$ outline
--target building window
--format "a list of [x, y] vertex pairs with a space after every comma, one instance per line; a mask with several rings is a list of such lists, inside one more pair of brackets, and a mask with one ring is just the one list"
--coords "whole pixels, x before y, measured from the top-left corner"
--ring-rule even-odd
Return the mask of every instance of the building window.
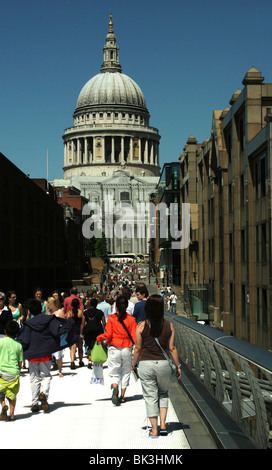
[[262, 327], [266, 327], [268, 326], [267, 321], [267, 293], [266, 289], [262, 289]]
[[231, 156], [232, 150], [232, 142], [231, 133], [230, 131], [227, 135], [226, 140], [226, 144], [228, 156], [228, 160], [230, 164], [232, 159], [231, 157], [232, 155]]
[[229, 296], [230, 294], [229, 304], [230, 312], [233, 312], [233, 283], [230, 283], [230, 292]]
[[129, 196], [129, 192], [122, 192], [120, 195], [120, 200], [123, 201], [128, 201], [130, 200]]
[[261, 289], [257, 288], [257, 297], [256, 301], [257, 315], [257, 324], [260, 325], [260, 313], [261, 309], [260, 304], [260, 290]]
[[229, 263], [232, 263], [233, 261], [233, 236], [231, 232], [229, 235]]
[[240, 206], [243, 207], [244, 207], [245, 203], [244, 190], [244, 175], [241, 175], [240, 178]]
[[245, 229], [241, 230], [241, 262], [244, 263], [245, 263], [246, 257], [246, 245], [245, 234], [245, 230], [243, 230]]
[[259, 260], [259, 225], [256, 225], [255, 229], [256, 233], [256, 261], [258, 264]]
[[245, 285], [242, 285], [241, 288], [241, 312], [242, 318], [245, 318], [246, 316], [246, 290]]
[[243, 152], [244, 150], [244, 140], [245, 136], [244, 127], [244, 123], [243, 119], [240, 119], [239, 124], [239, 140], [240, 148], [240, 152]]
[[261, 185], [261, 189], [260, 187], [261, 193], [261, 197], [264, 197], [266, 194], [266, 176], [265, 161], [265, 157], [262, 157], [260, 161], [260, 174], [261, 182], [260, 180]]
[[267, 260], [267, 245], [266, 228], [266, 224], [264, 223], [262, 224], [261, 225], [261, 260], [264, 264]]
[[229, 213], [232, 213], [232, 203], [233, 205], [232, 196], [232, 184], [233, 183], [229, 184], [228, 189], [228, 201]]
[[57, 194], [58, 197], [61, 198], [63, 197], [63, 191], [59, 190]]
[[255, 176], [255, 200], [258, 200], [259, 196], [258, 189], [258, 160], [255, 164], [255, 172], [254, 170]]

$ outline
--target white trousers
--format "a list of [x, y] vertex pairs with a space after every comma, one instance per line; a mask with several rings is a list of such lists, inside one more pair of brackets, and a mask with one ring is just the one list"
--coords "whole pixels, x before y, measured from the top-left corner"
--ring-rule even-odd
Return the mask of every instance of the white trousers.
[[43, 362], [29, 362], [29, 369], [30, 381], [32, 397], [32, 405], [37, 404], [39, 400], [39, 395], [43, 392], [46, 396], [48, 398], [51, 380], [51, 375], [50, 371], [51, 367], [51, 361]]
[[109, 375], [111, 382], [111, 384], [115, 383], [121, 386], [122, 389], [128, 387], [130, 380], [130, 368], [132, 364], [132, 353], [133, 347], [127, 348], [120, 348], [113, 346], [109, 346], [108, 351], [108, 361]]

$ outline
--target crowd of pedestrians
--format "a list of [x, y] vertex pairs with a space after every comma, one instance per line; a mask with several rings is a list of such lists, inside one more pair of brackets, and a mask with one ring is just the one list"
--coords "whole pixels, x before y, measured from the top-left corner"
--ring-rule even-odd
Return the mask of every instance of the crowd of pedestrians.
[[[41, 410], [47, 412], [51, 408], [48, 402], [52, 368], [57, 370], [60, 378], [64, 377], [62, 369], [63, 365], [64, 348], [70, 348], [71, 369], [87, 366], [90, 370], [94, 367], [91, 352], [96, 342], [106, 346], [108, 357], [108, 371], [112, 392], [111, 401], [116, 406], [126, 402], [125, 395], [130, 382], [131, 372], [139, 369], [139, 373], [148, 416], [152, 427], [150, 437], [156, 437], [158, 433], [158, 416], [161, 422], [160, 433], [166, 432], [165, 426], [168, 398], [168, 388], [171, 374], [167, 361], [158, 348], [154, 339], [156, 334], [165, 350], [171, 355], [177, 367], [178, 374], [180, 378], [179, 362], [174, 342], [174, 331], [172, 325], [163, 318], [164, 306], [164, 295], [149, 296], [148, 288], [142, 281], [133, 282], [117, 274], [110, 276], [107, 285], [88, 289], [85, 293], [74, 288], [67, 292], [52, 291], [48, 298], [44, 299], [42, 289], [38, 288], [33, 292], [33, 298], [23, 303], [18, 302], [16, 291], [0, 292], [0, 419], [13, 421], [16, 402], [16, 396], [19, 391], [20, 371], [23, 367], [29, 372], [31, 396], [31, 411], [35, 413]], [[85, 352], [87, 363], [83, 361]], [[79, 361], [76, 366], [76, 356]]]

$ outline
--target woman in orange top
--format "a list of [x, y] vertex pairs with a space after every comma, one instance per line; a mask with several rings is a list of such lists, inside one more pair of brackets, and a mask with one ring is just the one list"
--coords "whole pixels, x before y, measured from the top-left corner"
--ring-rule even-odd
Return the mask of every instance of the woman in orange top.
[[[106, 341], [108, 346], [108, 358], [109, 376], [111, 380], [112, 396], [112, 402], [115, 406], [125, 402], [124, 396], [130, 380], [130, 369], [132, 362], [132, 351], [135, 340], [136, 329], [137, 325], [134, 317], [133, 317], [126, 312], [128, 304], [128, 299], [124, 296], [119, 296], [116, 301], [116, 306], [117, 310], [116, 314], [111, 314], [108, 318], [106, 325], [105, 332], [97, 337], [97, 341], [100, 342]], [[121, 387], [120, 401], [118, 397], [119, 391], [119, 384]]]

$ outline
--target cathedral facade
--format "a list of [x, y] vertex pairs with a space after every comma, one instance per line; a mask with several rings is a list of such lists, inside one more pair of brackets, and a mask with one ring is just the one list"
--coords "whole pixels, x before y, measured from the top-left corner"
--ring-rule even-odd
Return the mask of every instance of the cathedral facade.
[[[149, 125], [150, 116], [142, 90], [132, 79], [123, 73], [119, 60], [119, 50], [113, 30], [112, 17], [110, 16], [109, 29], [103, 51], [103, 62], [100, 72], [89, 80], [80, 91], [73, 116], [73, 127], [65, 129], [63, 137], [64, 143], [64, 180], [54, 180], [54, 186], [72, 186], [80, 189], [82, 195], [93, 204], [97, 204], [101, 208], [102, 220], [101, 218], [102, 230], [107, 236], [109, 253], [148, 253], [149, 218], [146, 210], [144, 227], [136, 221], [140, 205], [141, 219], [143, 215], [143, 205], [149, 206], [150, 194], [154, 192], [160, 176], [159, 155], [159, 145], [160, 137], [157, 129]], [[106, 207], [113, 207], [111, 228], [105, 225], [108, 220]], [[115, 228], [119, 220], [119, 230], [122, 224], [121, 235]], [[129, 208], [124, 215], [123, 207]]]

